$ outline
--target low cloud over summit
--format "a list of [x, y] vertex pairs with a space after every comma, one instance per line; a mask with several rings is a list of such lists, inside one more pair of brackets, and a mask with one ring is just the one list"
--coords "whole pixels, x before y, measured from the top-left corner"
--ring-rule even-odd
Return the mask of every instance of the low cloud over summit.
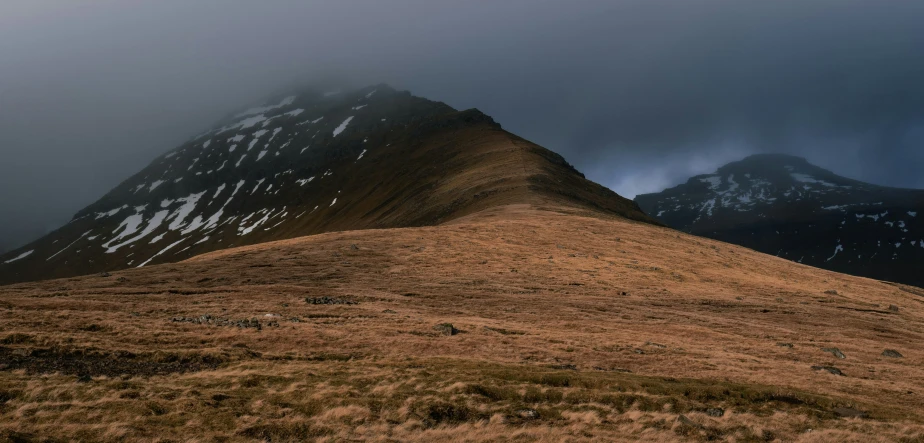
[[798, 153], [816, 164], [852, 178], [890, 186], [923, 187], [924, 60], [919, 56], [924, 43], [924, 10], [918, 2], [826, 1], [805, 2], [665, 1], [524, 1], [442, 4], [421, 1], [300, 3], [284, 1], [250, 2], [226, 1], [94, 2], [9, 2], [0, 7], [0, 105], [0, 248], [12, 248], [64, 223], [77, 211], [150, 162], [234, 110], [292, 86], [319, 81], [352, 87], [385, 82], [460, 109], [477, 107], [514, 132], [560, 153], [590, 177], [631, 198], [635, 193], [654, 192], [758, 151]]

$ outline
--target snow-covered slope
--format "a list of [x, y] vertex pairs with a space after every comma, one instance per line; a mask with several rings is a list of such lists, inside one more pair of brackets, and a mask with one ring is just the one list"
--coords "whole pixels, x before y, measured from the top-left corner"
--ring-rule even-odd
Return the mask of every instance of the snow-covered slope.
[[693, 177], [686, 183], [659, 193], [640, 195], [635, 199], [645, 211], [668, 225], [684, 231], [738, 244], [795, 261], [837, 271], [924, 286], [924, 277], [918, 270], [924, 263], [924, 191], [882, 187], [845, 178], [811, 164], [801, 158], [784, 155], [755, 155], [719, 168], [715, 173]]
[[494, 204], [527, 203], [540, 196], [568, 201], [577, 205], [649, 221], [634, 203], [588, 181], [557, 155], [506, 132], [489, 117], [476, 110], [457, 111], [445, 105], [381, 85], [340, 93], [309, 91], [283, 96], [234, 114], [232, 118], [158, 158], [96, 202], [79, 212], [68, 225], [29, 245], [0, 256], [0, 283], [99, 272], [181, 260], [202, 252], [329, 231], [436, 224]]

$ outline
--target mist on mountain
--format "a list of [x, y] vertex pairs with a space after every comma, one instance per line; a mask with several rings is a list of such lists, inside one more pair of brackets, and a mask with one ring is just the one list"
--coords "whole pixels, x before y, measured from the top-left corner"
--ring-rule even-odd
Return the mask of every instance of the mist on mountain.
[[513, 132], [560, 153], [590, 178], [628, 197], [659, 190], [757, 151], [798, 153], [819, 165], [849, 177], [884, 185], [922, 188], [924, 90], [924, 60], [918, 54], [924, 43], [924, 11], [915, 2], [829, 1], [738, 2], [729, 0], [648, 2], [588, 0], [568, 3], [519, 0], [484, 5], [479, 3], [442, 4], [407, 0], [395, 2], [180, 1], [138, 2], [56, 0], [41, 2], [6, 2], [0, 8], [0, 54], [4, 68], [0, 88], [0, 244], [20, 245], [63, 224], [76, 212], [163, 153], [235, 110], [295, 85], [307, 83], [356, 87], [383, 82], [462, 109], [478, 107]]

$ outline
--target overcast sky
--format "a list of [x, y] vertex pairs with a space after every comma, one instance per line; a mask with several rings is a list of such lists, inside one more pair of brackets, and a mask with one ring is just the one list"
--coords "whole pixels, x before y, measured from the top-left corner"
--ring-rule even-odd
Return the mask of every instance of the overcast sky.
[[861, 1], [845, 0], [560, 0], [447, 1], [361, 0], [300, 1], [268, 0], [3, 0], [0, 4], [0, 251], [25, 242], [57, 227], [161, 153], [205, 129], [225, 114], [292, 85], [323, 79], [339, 79], [357, 86], [382, 82], [463, 109], [477, 106], [511, 131], [558, 152], [593, 179], [626, 196], [657, 191], [755, 152], [793, 152], [846, 176], [885, 185], [924, 188], [924, 1], [916, 0]]

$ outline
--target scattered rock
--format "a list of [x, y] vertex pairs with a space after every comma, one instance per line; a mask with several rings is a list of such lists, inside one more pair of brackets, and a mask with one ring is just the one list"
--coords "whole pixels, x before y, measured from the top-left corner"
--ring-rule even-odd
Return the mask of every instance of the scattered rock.
[[776, 345], [776, 346], [789, 348], [791, 349], [795, 346], [791, 343], [787, 343], [779, 342]]
[[896, 358], [903, 358], [902, 354], [895, 350], [889, 349], [885, 349], [882, 353], [881, 355], [885, 357]]
[[103, 272], [98, 275], [101, 277], [110, 277], [111, 275], [111, 274], [107, 272]]
[[351, 244], [350, 247], [351, 250], [359, 250], [359, 247], [355, 244]]
[[840, 359], [844, 359], [847, 357], [837, 348], [822, 348], [821, 350], [824, 352], [828, 352], [835, 356], [835, 357]]
[[703, 428], [703, 426], [690, 419], [684, 415], [683, 416], [682, 414], [678, 416], [677, 421], [681, 424], [687, 426], [688, 426], [699, 429]]
[[386, 309], [381, 312], [388, 314], [394, 314], [397, 312], [395, 311], [390, 309]]
[[899, 312], [899, 307], [895, 305], [890, 304], [888, 308], [889, 311], [894, 312]]
[[[261, 331], [264, 325], [259, 319], [254, 318], [250, 319], [234, 320], [215, 317], [207, 314], [197, 317], [176, 317], [172, 318], [171, 322], [219, 326], [245, 328], [254, 328]], [[270, 321], [265, 324], [268, 327], [279, 327], [278, 321]]]
[[539, 412], [533, 409], [522, 409], [517, 411], [516, 410], [516, 415], [520, 418], [526, 420], [533, 420], [541, 418]]
[[327, 295], [322, 297], [306, 297], [305, 299], [306, 303], [310, 304], [319, 305], [352, 305], [357, 303], [355, 302], [344, 299], [328, 297]]
[[725, 413], [725, 410], [721, 408], [707, 408], [705, 412], [708, 416], [715, 417], [723, 417]]
[[645, 344], [645, 346], [649, 346], [663, 349], [668, 347], [666, 345], [655, 343], [650, 341], [646, 341]]
[[838, 291], [831, 289], [833, 290], [828, 290], [824, 291], [825, 294], [832, 295], [839, 295]]
[[812, 366], [811, 368], [812, 370], [821, 371], [826, 371], [834, 375], [840, 376], [844, 376], [845, 374], [839, 369], [835, 367], [831, 366]]
[[115, 280], [119, 282], [124, 282], [128, 280], [126, 277], [122, 276], [119, 277]]
[[449, 336], [456, 335], [462, 331], [457, 329], [450, 323], [440, 323], [442, 324], [435, 325], [432, 329], [439, 331], [441, 334]]
[[640, 349], [634, 349], [634, 352], [637, 354], [645, 354], [644, 350]]

